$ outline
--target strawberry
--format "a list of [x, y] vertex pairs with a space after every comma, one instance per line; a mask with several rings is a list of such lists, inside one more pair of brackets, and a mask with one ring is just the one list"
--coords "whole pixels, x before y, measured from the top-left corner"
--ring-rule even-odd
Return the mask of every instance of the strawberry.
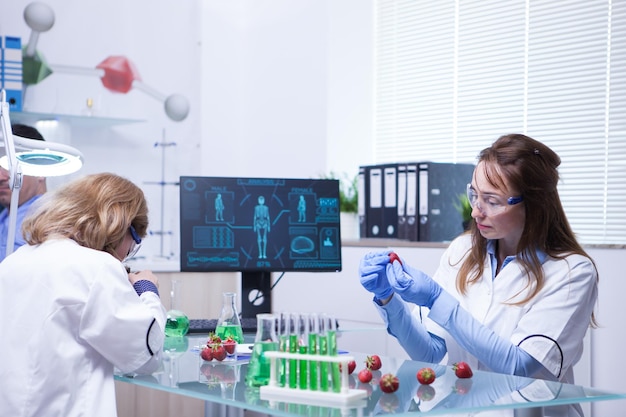
[[223, 342], [224, 349], [226, 350], [227, 354], [231, 355], [235, 353], [237, 343], [232, 336], [228, 336], [228, 338], [224, 341]]
[[[347, 365], [348, 366], [347, 369], [348, 375], [352, 374], [354, 371], [356, 367], [356, 362], [355, 360], [351, 360]], [[340, 362], [340, 370], [342, 369], [342, 365]]]
[[213, 348], [213, 358], [219, 361], [223, 361], [227, 357], [227, 353], [223, 345], [219, 344], [221, 345], [214, 345]]
[[392, 393], [398, 390], [399, 386], [399, 379], [394, 374], [388, 373], [382, 376], [379, 381], [379, 385], [382, 392], [387, 393]]
[[222, 342], [221, 338], [217, 335], [215, 333], [211, 332], [209, 335], [207, 343], [207, 345], [211, 345], [218, 344], [222, 343]]
[[427, 367], [419, 369], [416, 376], [420, 384], [428, 385], [435, 381], [435, 377], [436, 379], [435, 371], [431, 368]]
[[202, 349], [201, 354], [202, 359], [206, 361], [212, 361], [213, 357], [212, 349], [208, 347], [206, 347]]
[[360, 371], [359, 370], [358, 377], [359, 381], [363, 383], [369, 383], [372, 379], [372, 375], [371, 371], [367, 368], [365, 368]]
[[465, 362], [458, 362], [453, 364], [453, 369], [455, 373], [455, 375], [459, 378], [470, 378], [474, 375], [469, 365]]
[[367, 356], [365, 363], [366, 367], [371, 370], [374, 371], [374, 370], [378, 370], [382, 367], [382, 363], [380, 357], [377, 355], [370, 355], [372, 356]]
[[390, 261], [390, 263], [392, 263], [397, 260], [402, 266], [402, 262], [400, 258], [395, 252], [391, 252], [389, 255]]

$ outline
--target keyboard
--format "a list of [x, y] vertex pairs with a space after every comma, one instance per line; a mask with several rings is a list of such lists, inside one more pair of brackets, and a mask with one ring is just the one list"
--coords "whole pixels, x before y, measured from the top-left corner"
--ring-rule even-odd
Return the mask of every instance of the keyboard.
[[[217, 325], [218, 319], [190, 319], [189, 324], [189, 328], [188, 333], [205, 333], [207, 334], [215, 331]], [[244, 333], [256, 333], [257, 327], [257, 318], [240, 318], [242, 329]]]

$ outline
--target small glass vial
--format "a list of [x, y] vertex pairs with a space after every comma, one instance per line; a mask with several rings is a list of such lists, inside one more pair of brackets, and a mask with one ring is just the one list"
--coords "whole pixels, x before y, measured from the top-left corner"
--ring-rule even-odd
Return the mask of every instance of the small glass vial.
[[189, 318], [179, 309], [180, 307], [181, 290], [182, 282], [179, 280], [174, 279], [171, 283], [171, 308], [167, 313], [167, 319], [165, 329], [166, 336], [171, 337], [181, 337], [187, 334], [189, 327]]
[[217, 324], [215, 334], [225, 341], [228, 337], [232, 337], [237, 343], [244, 343], [244, 338], [241, 323], [236, 306], [236, 293], [232, 292], [223, 292], [223, 302], [221, 312]]

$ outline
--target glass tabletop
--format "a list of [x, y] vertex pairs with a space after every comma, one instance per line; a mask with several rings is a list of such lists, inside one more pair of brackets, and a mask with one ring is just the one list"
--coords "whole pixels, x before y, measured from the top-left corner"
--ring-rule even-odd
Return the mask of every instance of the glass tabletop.
[[[417, 412], [427, 415], [457, 414], [502, 409], [526, 409], [598, 401], [624, 399], [626, 394], [573, 385], [475, 370], [471, 379], [458, 379], [451, 367], [395, 358], [382, 357], [382, 368], [374, 373], [374, 380], [367, 384], [360, 383], [356, 375], [364, 366], [367, 354], [350, 352], [357, 364], [355, 372], [348, 378], [351, 389], [365, 390], [366, 395], [357, 401], [337, 406], [329, 406], [320, 401], [309, 403], [305, 400], [283, 401], [264, 398], [260, 389], [246, 386], [245, 380], [250, 356], [250, 344], [238, 346], [237, 355], [221, 362], [216, 361], [206, 362], [200, 356], [200, 346], [206, 344], [207, 336], [195, 335], [181, 338], [166, 338], [165, 351], [160, 370], [151, 375], [115, 375], [116, 380], [212, 402], [279, 416], [357, 416], [382, 414], [413, 415]], [[399, 390], [391, 394], [381, 392], [376, 381], [385, 373], [394, 373], [400, 381]], [[421, 385], [416, 378], [417, 371], [423, 367], [432, 367], [438, 375], [432, 385]]]

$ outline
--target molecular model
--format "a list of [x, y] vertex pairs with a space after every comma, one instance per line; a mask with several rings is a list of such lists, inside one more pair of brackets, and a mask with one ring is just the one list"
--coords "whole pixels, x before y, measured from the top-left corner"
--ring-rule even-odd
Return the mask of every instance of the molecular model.
[[53, 10], [46, 4], [38, 2], [34, 2], [25, 7], [24, 14], [24, 20], [31, 30], [29, 41], [23, 50], [23, 84], [28, 85], [36, 85], [55, 71], [80, 75], [90, 75], [99, 77], [104, 87], [110, 91], [124, 94], [135, 88], [163, 102], [165, 112], [172, 121], [183, 121], [189, 113], [189, 104], [187, 98], [179, 94], [173, 94], [167, 97], [143, 83], [133, 63], [127, 58], [123, 56], [110, 56], [97, 65], [95, 69], [55, 65], [51, 66], [47, 64], [42, 54], [36, 49], [38, 40], [39, 34], [50, 30], [54, 24], [55, 18]]

